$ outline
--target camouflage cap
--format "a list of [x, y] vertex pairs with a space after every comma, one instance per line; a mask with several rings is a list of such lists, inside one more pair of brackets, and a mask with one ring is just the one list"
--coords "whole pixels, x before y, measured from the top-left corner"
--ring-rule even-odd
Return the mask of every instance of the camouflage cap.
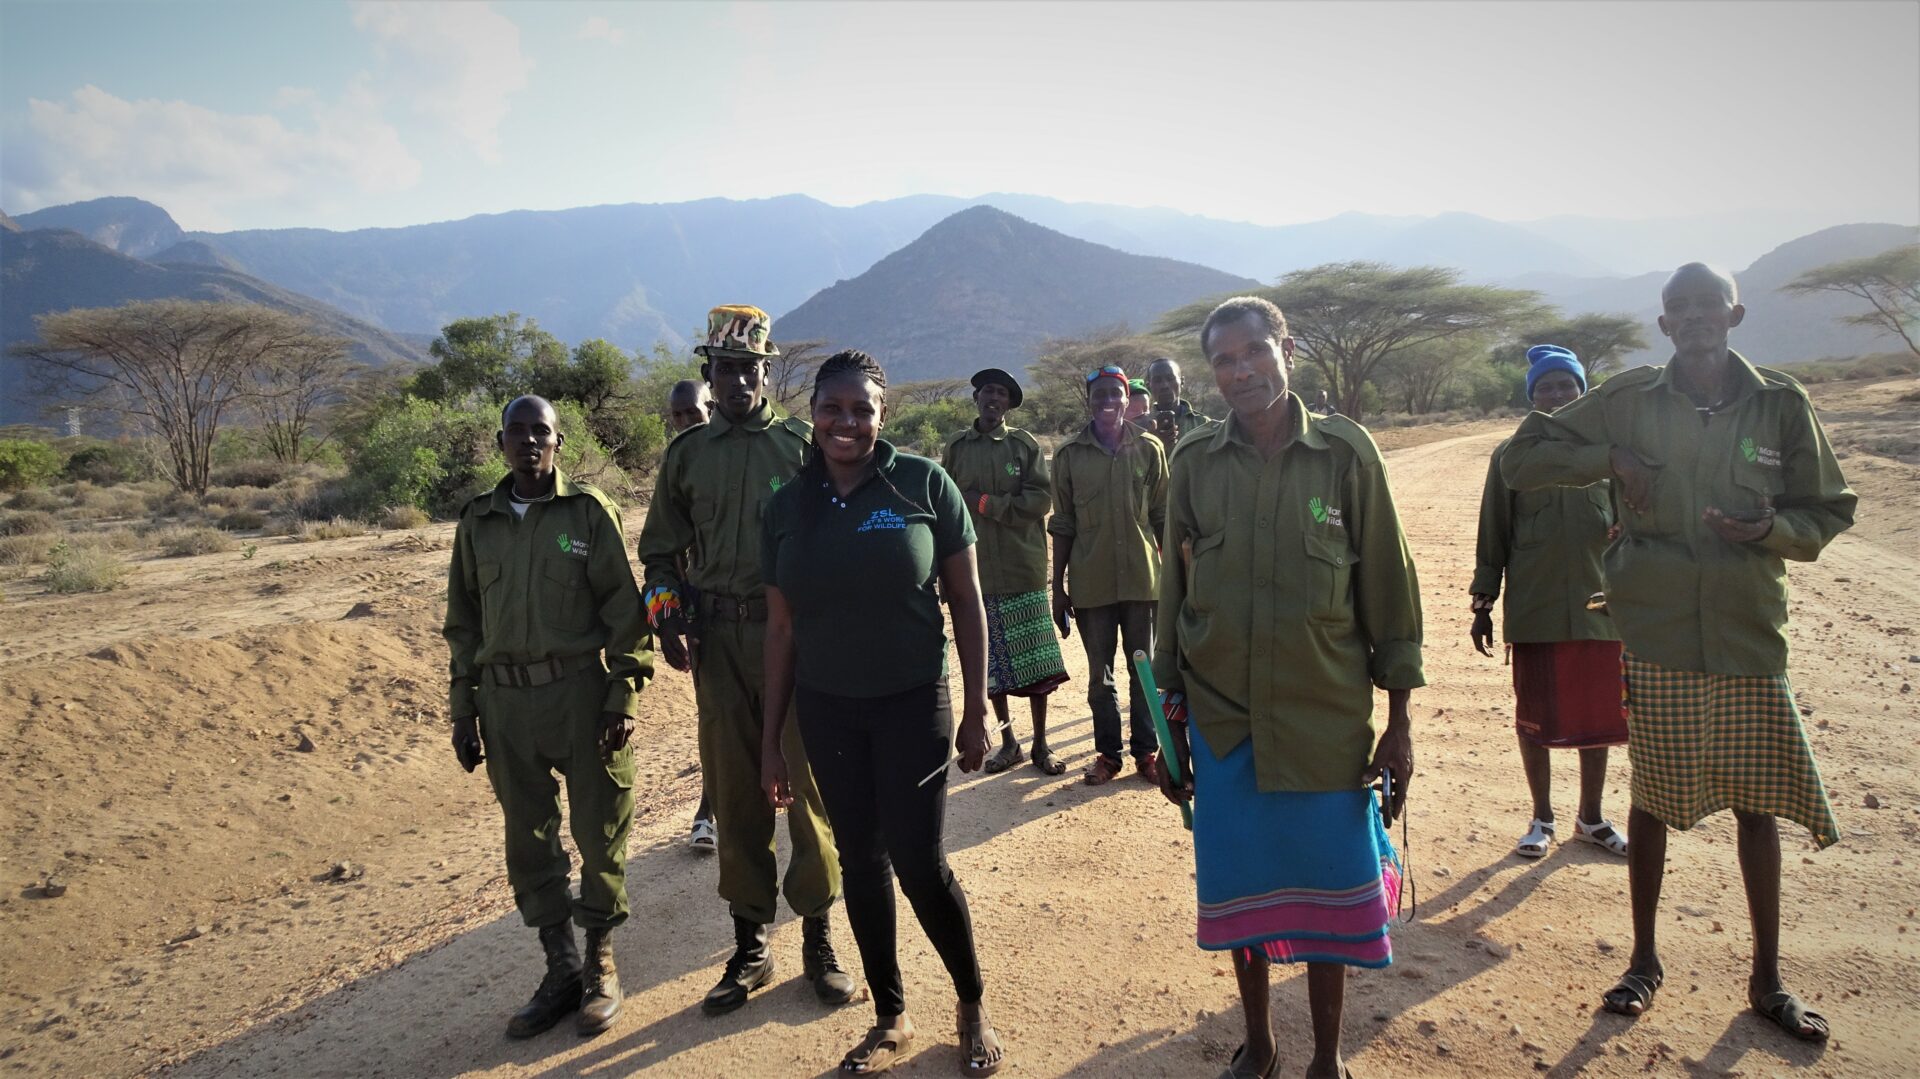
[[697, 355], [708, 356], [716, 352], [768, 357], [779, 355], [779, 351], [770, 341], [771, 318], [763, 309], [749, 305], [720, 305], [709, 311], [706, 341], [692, 349]]

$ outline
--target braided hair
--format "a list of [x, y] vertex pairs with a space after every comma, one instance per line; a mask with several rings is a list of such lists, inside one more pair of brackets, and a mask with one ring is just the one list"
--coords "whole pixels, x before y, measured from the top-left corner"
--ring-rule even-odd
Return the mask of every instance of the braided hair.
[[[860, 350], [848, 349], [836, 353], [826, 359], [816, 371], [810, 404], [818, 399], [822, 386], [837, 378], [851, 375], [864, 377], [879, 389], [883, 400], [887, 384], [887, 375], [881, 364], [871, 355]], [[803, 524], [809, 526], [814, 522], [821, 500], [810, 493], [828, 482], [824, 456], [816, 440], [810, 435], [807, 459], [798, 476], [809, 493], [802, 499], [801, 518]], [[884, 472], [876, 472], [876, 477], [903, 501], [923, 512], [933, 512], [900, 490]]]

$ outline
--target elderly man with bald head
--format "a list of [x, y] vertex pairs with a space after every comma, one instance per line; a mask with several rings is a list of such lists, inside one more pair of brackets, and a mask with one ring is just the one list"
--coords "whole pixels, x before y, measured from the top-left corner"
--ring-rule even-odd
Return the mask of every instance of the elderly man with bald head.
[[1754, 365], [1727, 344], [1745, 314], [1733, 277], [1698, 262], [1677, 269], [1663, 288], [1660, 327], [1675, 349], [1668, 364], [1626, 371], [1551, 415], [1535, 411], [1523, 422], [1501, 463], [1502, 478], [1516, 491], [1611, 480], [1622, 506], [1621, 533], [1605, 554], [1606, 598], [1622, 641], [1632, 768], [1629, 873], [1635, 943], [1629, 969], [1602, 999], [1607, 1010], [1634, 1017], [1648, 1009], [1665, 976], [1654, 936], [1670, 827], [1684, 830], [1717, 810], [1732, 809], [1754, 935], [1748, 998], [1755, 1011], [1803, 1041], [1825, 1041], [1829, 1024], [1783, 985], [1778, 957], [1781, 856], [1777, 817], [1806, 826], [1821, 849], [1837, 841], [1838, 831], [1787, 680], [1787, 560], [1810, 562], [1853, 520], [1855, 502], [1804, 388], [1786, 374]]

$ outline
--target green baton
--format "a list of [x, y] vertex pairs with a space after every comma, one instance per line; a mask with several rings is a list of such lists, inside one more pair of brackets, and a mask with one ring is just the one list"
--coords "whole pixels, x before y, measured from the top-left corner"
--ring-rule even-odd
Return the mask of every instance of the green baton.
[[[1162, 767], [1167, 769], [1174, 785], [1181, 786], [1186, 782], [1170, 728], [1160, 701], [1160, 697], [1147, 654], [1140, 649], [1133, 653], [1134, 668], [1151, 711], [1152, 720], [1161, 751]], [[1190, 802], [1183, 802], [1179, 805], [1186, 829], [1191, 831], [1193, 825], [1192, 810]]]

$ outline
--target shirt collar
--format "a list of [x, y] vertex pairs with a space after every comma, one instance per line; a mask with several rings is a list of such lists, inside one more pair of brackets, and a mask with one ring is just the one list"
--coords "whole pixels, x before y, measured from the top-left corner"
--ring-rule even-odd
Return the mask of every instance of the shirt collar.
[[[1307, 410], [1302, 399], [1290, 390], [1287, 395], [1288, 407], [1293, 419], [1294, 436], [1289, 446], [1296, 442], [1315, 450], [1325, 450], [1330, 446], [1326, 434], [1320, 428], [1324, 420]], [[1255, 448], [1251, 436], [1246, 432], [1237, 414], [1230, 410], [1227, 417], [1206, 440], [1207, 452], [1214, 452], [1232, 443], [1251, 449]]]
[[776, 416], [771, 400], [763, 397], [757, 407], [743, 420], [737, 423], [728, 420], [716, 405], [706, 427], [710, 437], [719, 437], [736, 427], [751, 432], [756, 433], [767, 430], [775, 420]]
[[967, 425], [965, 432], [965, 437], [971, 439], [986, 439], [997, 442], [1005, 440], [1008, 436], [1010, 429], [1004, 420], [990, 433], [982, 432], [977, 428], [977, 420]]
[[[498, 482], [482, 512], [510, 512], [510, 494], [514, 476], [510, 473]], [[553, 498], [557, 499], [577, 496], [580, 492], [578, 486], [556, 465]]]
[[[1764, 381], [1752, 364], [1734, 349], [1728, 349], [1732, 372], [1732, 391], [1724, 400], [1713, 403], [1715, 407], [1729, 405], [1762, 388]], [[1673, 393], [1685, 396], [1684, 392], [1674, 383], [1674, 362], [1670, 359], [1650, 387], [1657, 389], [1664, 388]]]
[[[1121, 437], [1115, 453], [1123, 451], [1138, 439], [1141, 429], [1131, 421], [1124, 421], [1121, 426]], [[1092, 422], [1090, 419], [1071, 442], [1085, 443], [1105, 453], [1106, 449], [1092, 430]]]

